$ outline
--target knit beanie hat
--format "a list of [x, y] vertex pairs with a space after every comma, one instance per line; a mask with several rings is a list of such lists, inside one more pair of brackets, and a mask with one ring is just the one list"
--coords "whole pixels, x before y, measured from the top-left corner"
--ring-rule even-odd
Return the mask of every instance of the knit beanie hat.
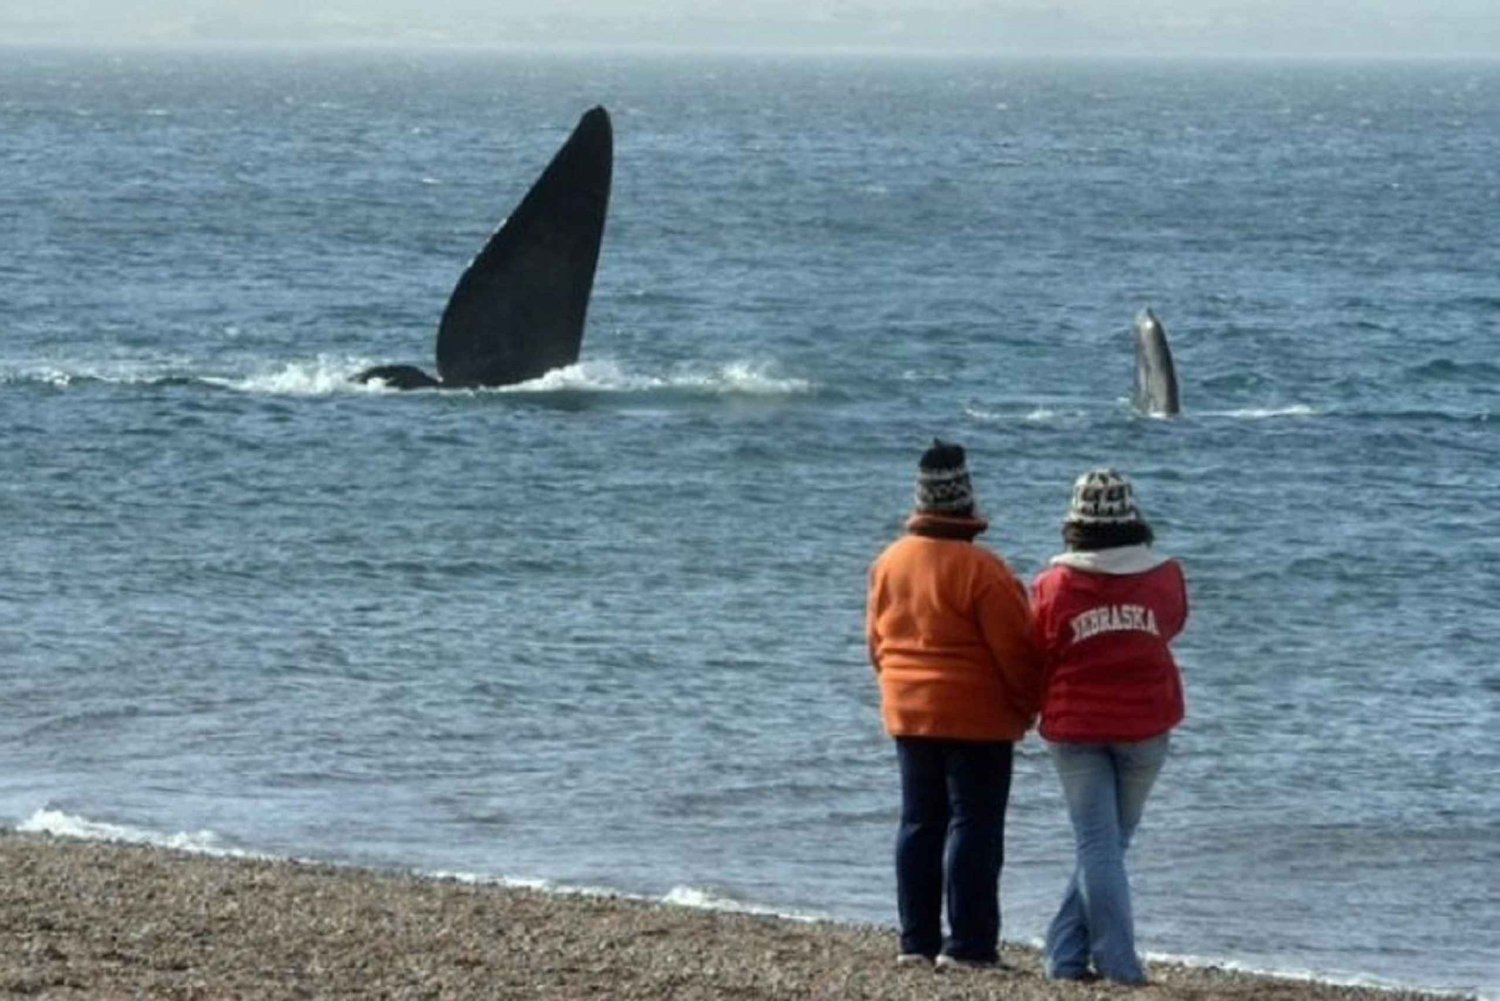
[[1075, 482], [1066, 522], [1085, 524], [1120, 524], [1141, 521], [1141, 515], [1134, 498], [1132, 485], [1126, 477], [1113, 469], [1096, 469], [1084, 473]]
[[921, 455], [916, 491], [916, 508], [919, 513], [946, 514], [971, 514], [975, 507], [975, 496], [969, 472], [966, 465], [966, 454], [962, 446], [934, 439], [933, 445]]

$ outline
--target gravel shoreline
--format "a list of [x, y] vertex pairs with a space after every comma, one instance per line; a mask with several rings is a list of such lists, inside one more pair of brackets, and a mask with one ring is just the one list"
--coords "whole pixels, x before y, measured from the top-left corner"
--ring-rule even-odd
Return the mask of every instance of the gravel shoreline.
[[1234, 973], [1214, 968], [1152, 964], [1153, 984], [1144, 988], [1050, 983], [1042, 977], [1036, 951], [1007, 945], [1004, 958], [1015, 971], [938, 973], [894, 966], [895, 936], [889, 929], [715, 912], [617, 898], [556, 894], [301, 862], [219, 858], [157, 848], [0, 832], [0, 997], [119, 999], [321, 998], [712, 999], [871, 999], [877, 1001], [952, 999], [1173, 1001], [1181, 999], [1428, 1001], [1445, 995], [1346, 987]]

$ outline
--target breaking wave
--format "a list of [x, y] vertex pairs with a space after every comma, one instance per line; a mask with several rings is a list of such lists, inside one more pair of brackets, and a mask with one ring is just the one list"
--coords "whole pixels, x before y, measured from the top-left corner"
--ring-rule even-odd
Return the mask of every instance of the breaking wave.
[[[135, 844], [215, 857], [272, 860], [280, 857], [225, 846], [214, 832], [207, 830], [167, 834], [133, 826], [93, 820], [53, 809], [38, 809], [14, 829], [19, 833], [44, 834], [70, 839]], [[675, 886], [662, 897], [625, 893], [608, 887], [565, 885], [545, 879], [436, 870], [416, 873], [421, 876], [476, 885], [487, 885], [529, 890], [561, 896], [617, 897], [695, 909], [776, 917], [809, 922], [824, 919], [811, 915], [785, 912], [749, 903], [707, 890], [686, 886]]]
[[165, 834], [131, 826], [91, 820], [57, 810], [44, 808], [37, 810], [16, 828], [19, 832], [47, 834], [84, 840], [120, 842], [155, 846], [221, 857], [259, 857], [252, 853], [224, 846], [214, 832], [206, 830]]

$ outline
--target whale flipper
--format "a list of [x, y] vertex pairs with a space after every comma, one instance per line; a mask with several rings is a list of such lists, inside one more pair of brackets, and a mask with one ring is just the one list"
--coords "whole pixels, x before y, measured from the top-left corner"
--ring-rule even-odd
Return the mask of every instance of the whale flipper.
[[441, 316], [436, 347], [438, 378], [409, 365], [384, 365], [366, 370], [353, 377], [358, 383], [378, 380], [399, 389], [501, 386], [529, 380], [578, 360], [610, 195], [613, 154], [612, 126], [606, 109], [597, 106], [584, 114], [567, 140], [519, 204], [461, 275]]
[[1143, 413], [1158, 416], [1172, 416], [1180, 413], [1179, 391], [1172, 358], [1164, 327], [1150, 308], [1145, 308], [1137, 315], [1134, 326], [1136, 363], [1136, 378], [1133, 399], [1136, 408]]
[[584, 113], [574, 131], [521, 202], [483, 248], [457, 283], [443, 314], [437, 340], [437, 365], [443, 384], [456, 386], [495, 386], [525, 381], [577, 361], [607, 212], [612, 176], [612, 130], [609, 116], [601, 106]]

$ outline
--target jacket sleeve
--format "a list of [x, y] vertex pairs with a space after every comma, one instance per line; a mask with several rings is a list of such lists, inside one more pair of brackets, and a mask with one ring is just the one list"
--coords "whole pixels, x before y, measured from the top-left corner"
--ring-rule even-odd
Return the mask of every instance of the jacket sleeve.
[[1030, 592], [1033, 629], [1033, 642], [1044, 670], [1055, 655], [1055, 643], [1054, 628], [1052, 624], [1052, 607], [1055, 599], [1056, 589], [1051, 571], [1044, 571], [1034, 579]]
[[999, 575], [983, 587], [978, 604], [981, 630], [998, 670], [1004, 678], [1013, 707], [1030, 720], [1034, 718], [1041, 705], [1043, 673], [1042, 662], [1036, 647], [1033, 621], [1025, 589], [1007, 569], [1002, 569]]
[[1189, 607], [1187, 588], [1184, 574], [1181, 565], [1174, 559], [1170, 564], [1175, 572], [1175, 580], [1177, 585], [1178, 603], [1173, 610], [1175, 614], [1164, 630], [1165, 639], [1169, 641], [1175, 638], [1184, 628], [1188, 619]]
[[877, 567], [872, 567], [868, 576], [868, 586], [865, 628], [869, 661], [876, 674], [880, 673], [880, 665], [878, 656], [879, 640], [876, 623], [879, 609]]

